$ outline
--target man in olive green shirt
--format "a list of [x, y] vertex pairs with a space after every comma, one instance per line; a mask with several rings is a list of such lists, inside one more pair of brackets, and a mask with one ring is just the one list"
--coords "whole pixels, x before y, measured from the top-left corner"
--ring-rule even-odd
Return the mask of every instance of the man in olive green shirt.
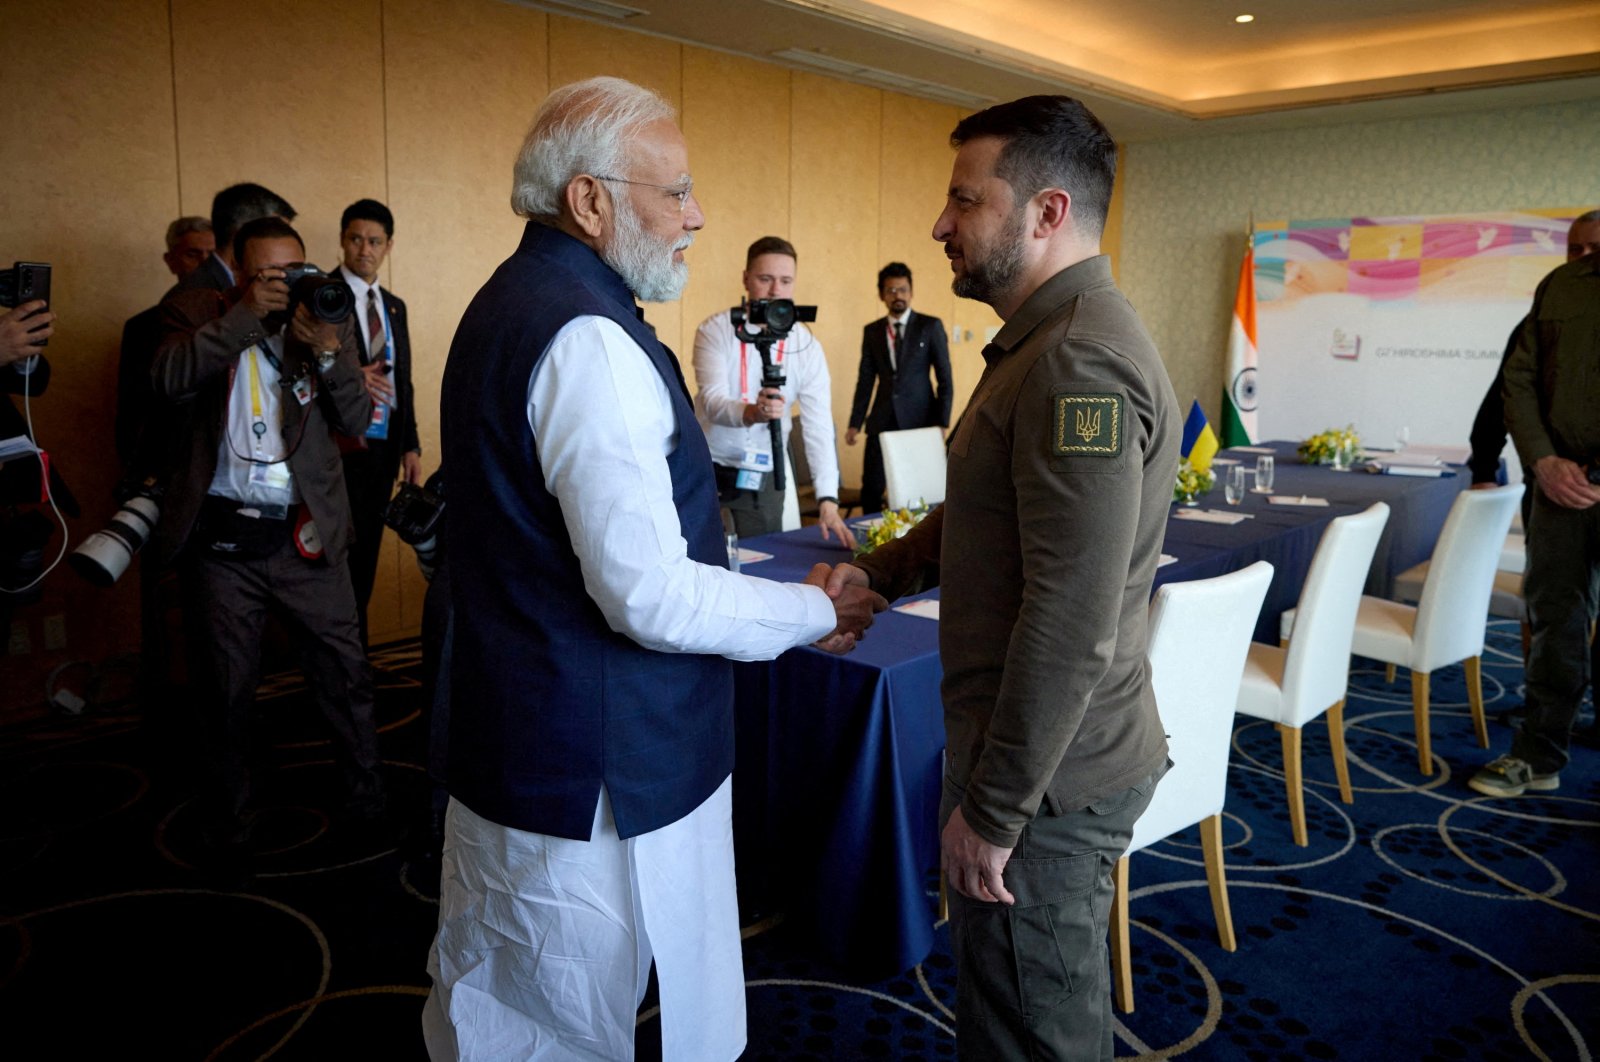
[[946, 206], [933, 231], [951, 259], [956, 293], [988, 303], [1007, 322], [984, 352], [987, 367], [949, 445], [946, 502], [910, 534], [833, 573], [831, 587], [866, 583], [889, 599], [937, 583], [943, 588], [940, 632], [947, 747], [942, 839], [958, 971], [958, 1048], [963, 1059], [1112, 1058], [1111, 1019], [1105, 943], [1113, 870], [1168, 761], [1146, 662], [1146, 614], [1178, 465], [1181, 420], [1167, 373], [1138, 317], [1114, 284], [1099, 245], [1115, 168], [1115, 146], [1101, 123], [1075, 99], [1039, 96], [997, 106], [961, 121], [951, 137], [958, 149]]
[[1589, 628], [1595, 617], [1600, 586], [1600, 253], [1590, 253], [1557, 268], [1542, 281], [1504, 367], [1505, 421], [1524, 465], [1534, 471], [1534, 493], [1527, 539], [1527, 570], [1524, 588], [1533, 633], [1526, 672], [1526, 714], [1509, 752], [1482, 768], [1468, 782], [1475, 791], [1495, 797], [1558, 789], [1560, 770], [1566, 765], [1572, 727], [1589, 675]]

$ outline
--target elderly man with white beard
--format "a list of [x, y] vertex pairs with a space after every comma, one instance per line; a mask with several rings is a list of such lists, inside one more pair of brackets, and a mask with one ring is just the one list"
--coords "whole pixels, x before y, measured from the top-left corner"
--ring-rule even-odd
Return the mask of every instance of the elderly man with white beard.
[[848, 649], [885, 603], [867, 590], [829, 599], [820, 564], [805, 585], [770, 582], [728, 571], [711, 459], [675, 356], [657, 338], [634, 301], [676, 300], [688, 278], [683, 253], [704, 221], [671, 107], [656, 94], [615, 78], [599, 78], [558, 89], [540, 106], [514, 167], [513, 208], [529, 221], [520, 246], [473, 299], [455, 336], [442, 384], [442, 449], [451, 488], [448, 533], [455, 625], [447, 811], [438, 933], [428, 963], [434, 987], [423, 1016], [429, 1052], [436, 1059], [629, 1059], [636, 1017], [653, 963], [659, 984], [664, 1059], [735, 1059], [746, 1041], [731, 832], [732, 660], [760, 660], [823, 638], [830, 650]]

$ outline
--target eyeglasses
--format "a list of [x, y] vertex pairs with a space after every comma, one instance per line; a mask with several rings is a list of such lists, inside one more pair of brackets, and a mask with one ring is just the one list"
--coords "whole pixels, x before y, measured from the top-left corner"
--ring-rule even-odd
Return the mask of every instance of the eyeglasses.
[[594, 175], [597, 180], [608, 181], [657, 189], [676, 199], [680, 213], [684, 210], [687, 201], [693, 194], [693, 179], [688, 179], [681, 185], [666, 186], [609, 176]]

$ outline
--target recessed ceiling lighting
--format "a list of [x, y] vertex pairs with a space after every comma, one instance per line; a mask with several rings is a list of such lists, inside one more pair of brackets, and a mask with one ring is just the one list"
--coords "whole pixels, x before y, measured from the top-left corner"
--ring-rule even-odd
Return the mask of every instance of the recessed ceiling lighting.
[[1242, 14], [1235, 17], [1234, 22], [1241, 24], [1249, 23], [1254, 21], [1255, 16], [1250, 14]]

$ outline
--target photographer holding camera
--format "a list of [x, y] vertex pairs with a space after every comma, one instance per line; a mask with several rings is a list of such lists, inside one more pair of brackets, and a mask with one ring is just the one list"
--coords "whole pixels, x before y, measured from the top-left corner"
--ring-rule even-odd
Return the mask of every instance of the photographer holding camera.
[[[775, 480], [775, 470], [783, 468], [784, 452], [774, 453], [768, 423], [780, 420], [785, 446], [791, 429], [790, 404], [799, 404], [806, 458], [813, 474], [823, 535], [848, 548], [854, 540], [838, 513], [839, 470], [834, 438], [829, 369], [822, 345], [801, 322], [771, 348], [772, 367], [785, 378], [782, 387], [763, 387], [763, 361], [750, 333], [739, 335], [726, 310], [707, 318], [697, 330], [693, 360], [699, 389], [695, 401], [696, 416], [709, 440], [721, 505], [731, 513], [737, 534], [746, 537], [781, 531], [784, 493]], [[748, 249], [743, 284], [751, 302], [793, 298], [797, 257], [793, 245], [781, 238], [769, 235], [754, 242]]]
[[233, 241], [239, 284], [226, 293], [200, 289], [178, 293], [165, 302], [165, 336], [152, 370], [155, 387], [165, 398], [193, 403], [192, 427], [172, 474], [152, 548], [159, 563], [178, 561], [192, 645], [201, 651], [198, 665], [211, 794], [207, 835], [221, 859], [242, 857], [250, 833], [248, 744], [265, 617], [274, 604], [287, 613], [314, 699], [335, 733], [335, 749], [348, 791], [347, 815], [373, 819], [382, 812], [383, 796], [372, 715], [372, 683], [358, 634], [356, 607], [346, 560], [351, 518], [339, 455], [329, 429], [359, 435], [371, 419], [371, 401], [363, 383], [348, 287], [304, 264], [304, 243], [288, 222], [270, 216], [243, 225]]

